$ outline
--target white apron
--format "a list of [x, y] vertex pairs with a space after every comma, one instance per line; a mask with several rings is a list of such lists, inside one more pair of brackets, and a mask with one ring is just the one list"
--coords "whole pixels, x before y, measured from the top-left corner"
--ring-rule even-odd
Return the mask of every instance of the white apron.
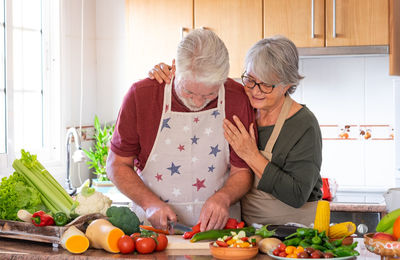
[[[223, 122], [225, 115], [225, 89], [222, 85], [219, 90], [217, 107], [209, 110], [197, 112], [177, 112], [171, 111], [172, 83], [165, 85], [162, 115], [156, 139], [144, 169], [138, 173], [144, 183], [162, 200], [168, 203], [177, 215], [178, 222], [191, 226], [197, 224], [203, 204], [211, 196], [223, 186], [229, 175], [229, 146], [224, 137]], [[148, 223], [143, 208], [134, 204], [133, 209], [141, 221]], [[240, 204], [238, 203], [230, 208], [230, 217], [240, 219]]]
[[[294, 208], [279, 200], [270, 194], [257, 189], [258, 184], [260, 179], [255, 175], [253, 186], [251, 191], [244, 196], [241, 201], [242, 205], [242, 213], [243, 218], [247, 224], [257, 223], [262, 224], [285, 224], [289, 222], [293, 222], [303, 224], [308, 226], [314, 222], [316, 208], [318, 201], [310, 202], [306, 202], [301, 208]], [[273, 131], [268, 141], [264, 150], [265, 151], [260, 151], [271, 163], [272, 157], [272, 150], [288, 115], [293, 101], [287, 93], [284, 104], [273, 129]]]

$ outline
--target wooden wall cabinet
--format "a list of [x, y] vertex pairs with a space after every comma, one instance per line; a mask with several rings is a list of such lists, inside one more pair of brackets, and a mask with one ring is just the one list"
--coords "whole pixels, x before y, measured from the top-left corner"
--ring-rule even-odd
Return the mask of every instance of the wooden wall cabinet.
[[230, 57], [230, 77], [239, 78], [243, 70], [243, 64], [246, 52], [254, 43], [261, 39], [263, 34], [262, 25], [262, 0], [166, 0], [126, 0], [127, 9], [129, 62], [129, 76], [133, 81], [147, 76], [147, 72], [156, 64], [162, 61], [168, 63], [176, 56], [176, 50], [179, 42], [186, 33], [194, 28], [204, 27], [216, 33], [226, 44]]
[[182, 28], [193, 28], [193, 0], [187, 0], [126, 0], [126, 11], [128, 47], [128, 77], [131, 82], [147, 77], [147, 72], [157, 64], [163, 62], [171, 64], [172, 60], [176, 55], [176, 50], [182, 34]]
[[223, 40], [228, 50], [230, 58], [230, 77], [239, 78], [243, 71], [243, 67], [245, 56], [250, 47], [263, 38], [262, 23], [262, 0], [194, 0], [194, 22], [195, 28], [204, 27], [213, 31]]
[[293, 40], [297, 47], [319, 47], [342, 46], [357, 46], [388, 45], [389, 41], [388, 33], [389, 31], [389, 12], [388, 8], [389, 4], [388, 0], [264, 0], [264, 38], [276, 34], [281, 34]]

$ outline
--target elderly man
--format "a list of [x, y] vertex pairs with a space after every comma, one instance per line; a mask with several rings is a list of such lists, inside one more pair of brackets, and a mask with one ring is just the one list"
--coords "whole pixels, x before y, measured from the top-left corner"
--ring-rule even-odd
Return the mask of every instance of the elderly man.
[[236, 155], [224, 138], [223, 119], [233, 120], [232, 116], [237, 114], [247, 129], [254, 120], [254, 114], [242, 86], [227, 77], [229, 70], [229, 57], [226, 47], [216, 34], [208, 30], [199, 29], [191, 32], [182, 40], [178, 47], [176, 61], [176, 78], [171, 80], [170, 84], [160, 84], [154, 80], [146, 79], [133, 84], [125, 97], [120, 110], [111, 144], [111, 149], [107, 162], [107, 172], [109, 177], [120, 191], [132, 200], [135, 204], [133, 209], [141, 220], [148, 220], [154, 227], [166, 229], [168, 221], [177, 222], [192, 226], [201, 221], [200, 230], [222, 229], [229, 217], [240, 219], [240, 207], [238, 200], [251, 188], [252, 176], [245, 162]]

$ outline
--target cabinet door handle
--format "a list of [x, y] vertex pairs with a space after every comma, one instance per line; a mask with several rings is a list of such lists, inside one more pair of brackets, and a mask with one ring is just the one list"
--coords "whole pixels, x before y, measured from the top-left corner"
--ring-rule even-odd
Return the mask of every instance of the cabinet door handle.
[[180, 33], [181, 41], [184, 37], [184, 33], [186, 30], [186, 28], [185, 27], [181, 27], [180, 29]]
[[333, 32], [332, 37], [335, 38], [336, 38], [336, 0], [333, 0], [333, 22], [332, 20], [333, 24]]
[[311, 0], [311, 38], [315, 38], [314, 27], [315, 18], [314, 15], [314, 0]]

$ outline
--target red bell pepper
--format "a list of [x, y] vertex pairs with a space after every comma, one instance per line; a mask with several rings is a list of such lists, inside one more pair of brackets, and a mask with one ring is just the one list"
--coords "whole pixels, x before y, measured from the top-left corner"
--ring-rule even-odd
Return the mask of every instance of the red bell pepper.
[[225, 229], [236, 229], [238, 224], [238, 221], [237, 220], [233, 218], [229, 218], [224, 228]]
[[245, 223], [242, 221], [238, 223], [236, 227], [237, 229], [242, 228], [244, 228]]
[[32, 216], [32, 223], [36, 226], [46, 226], [53, 225], [55, 224], [54, 220], [51, 215], [48, 214], [43, 211], [36, 211]]

